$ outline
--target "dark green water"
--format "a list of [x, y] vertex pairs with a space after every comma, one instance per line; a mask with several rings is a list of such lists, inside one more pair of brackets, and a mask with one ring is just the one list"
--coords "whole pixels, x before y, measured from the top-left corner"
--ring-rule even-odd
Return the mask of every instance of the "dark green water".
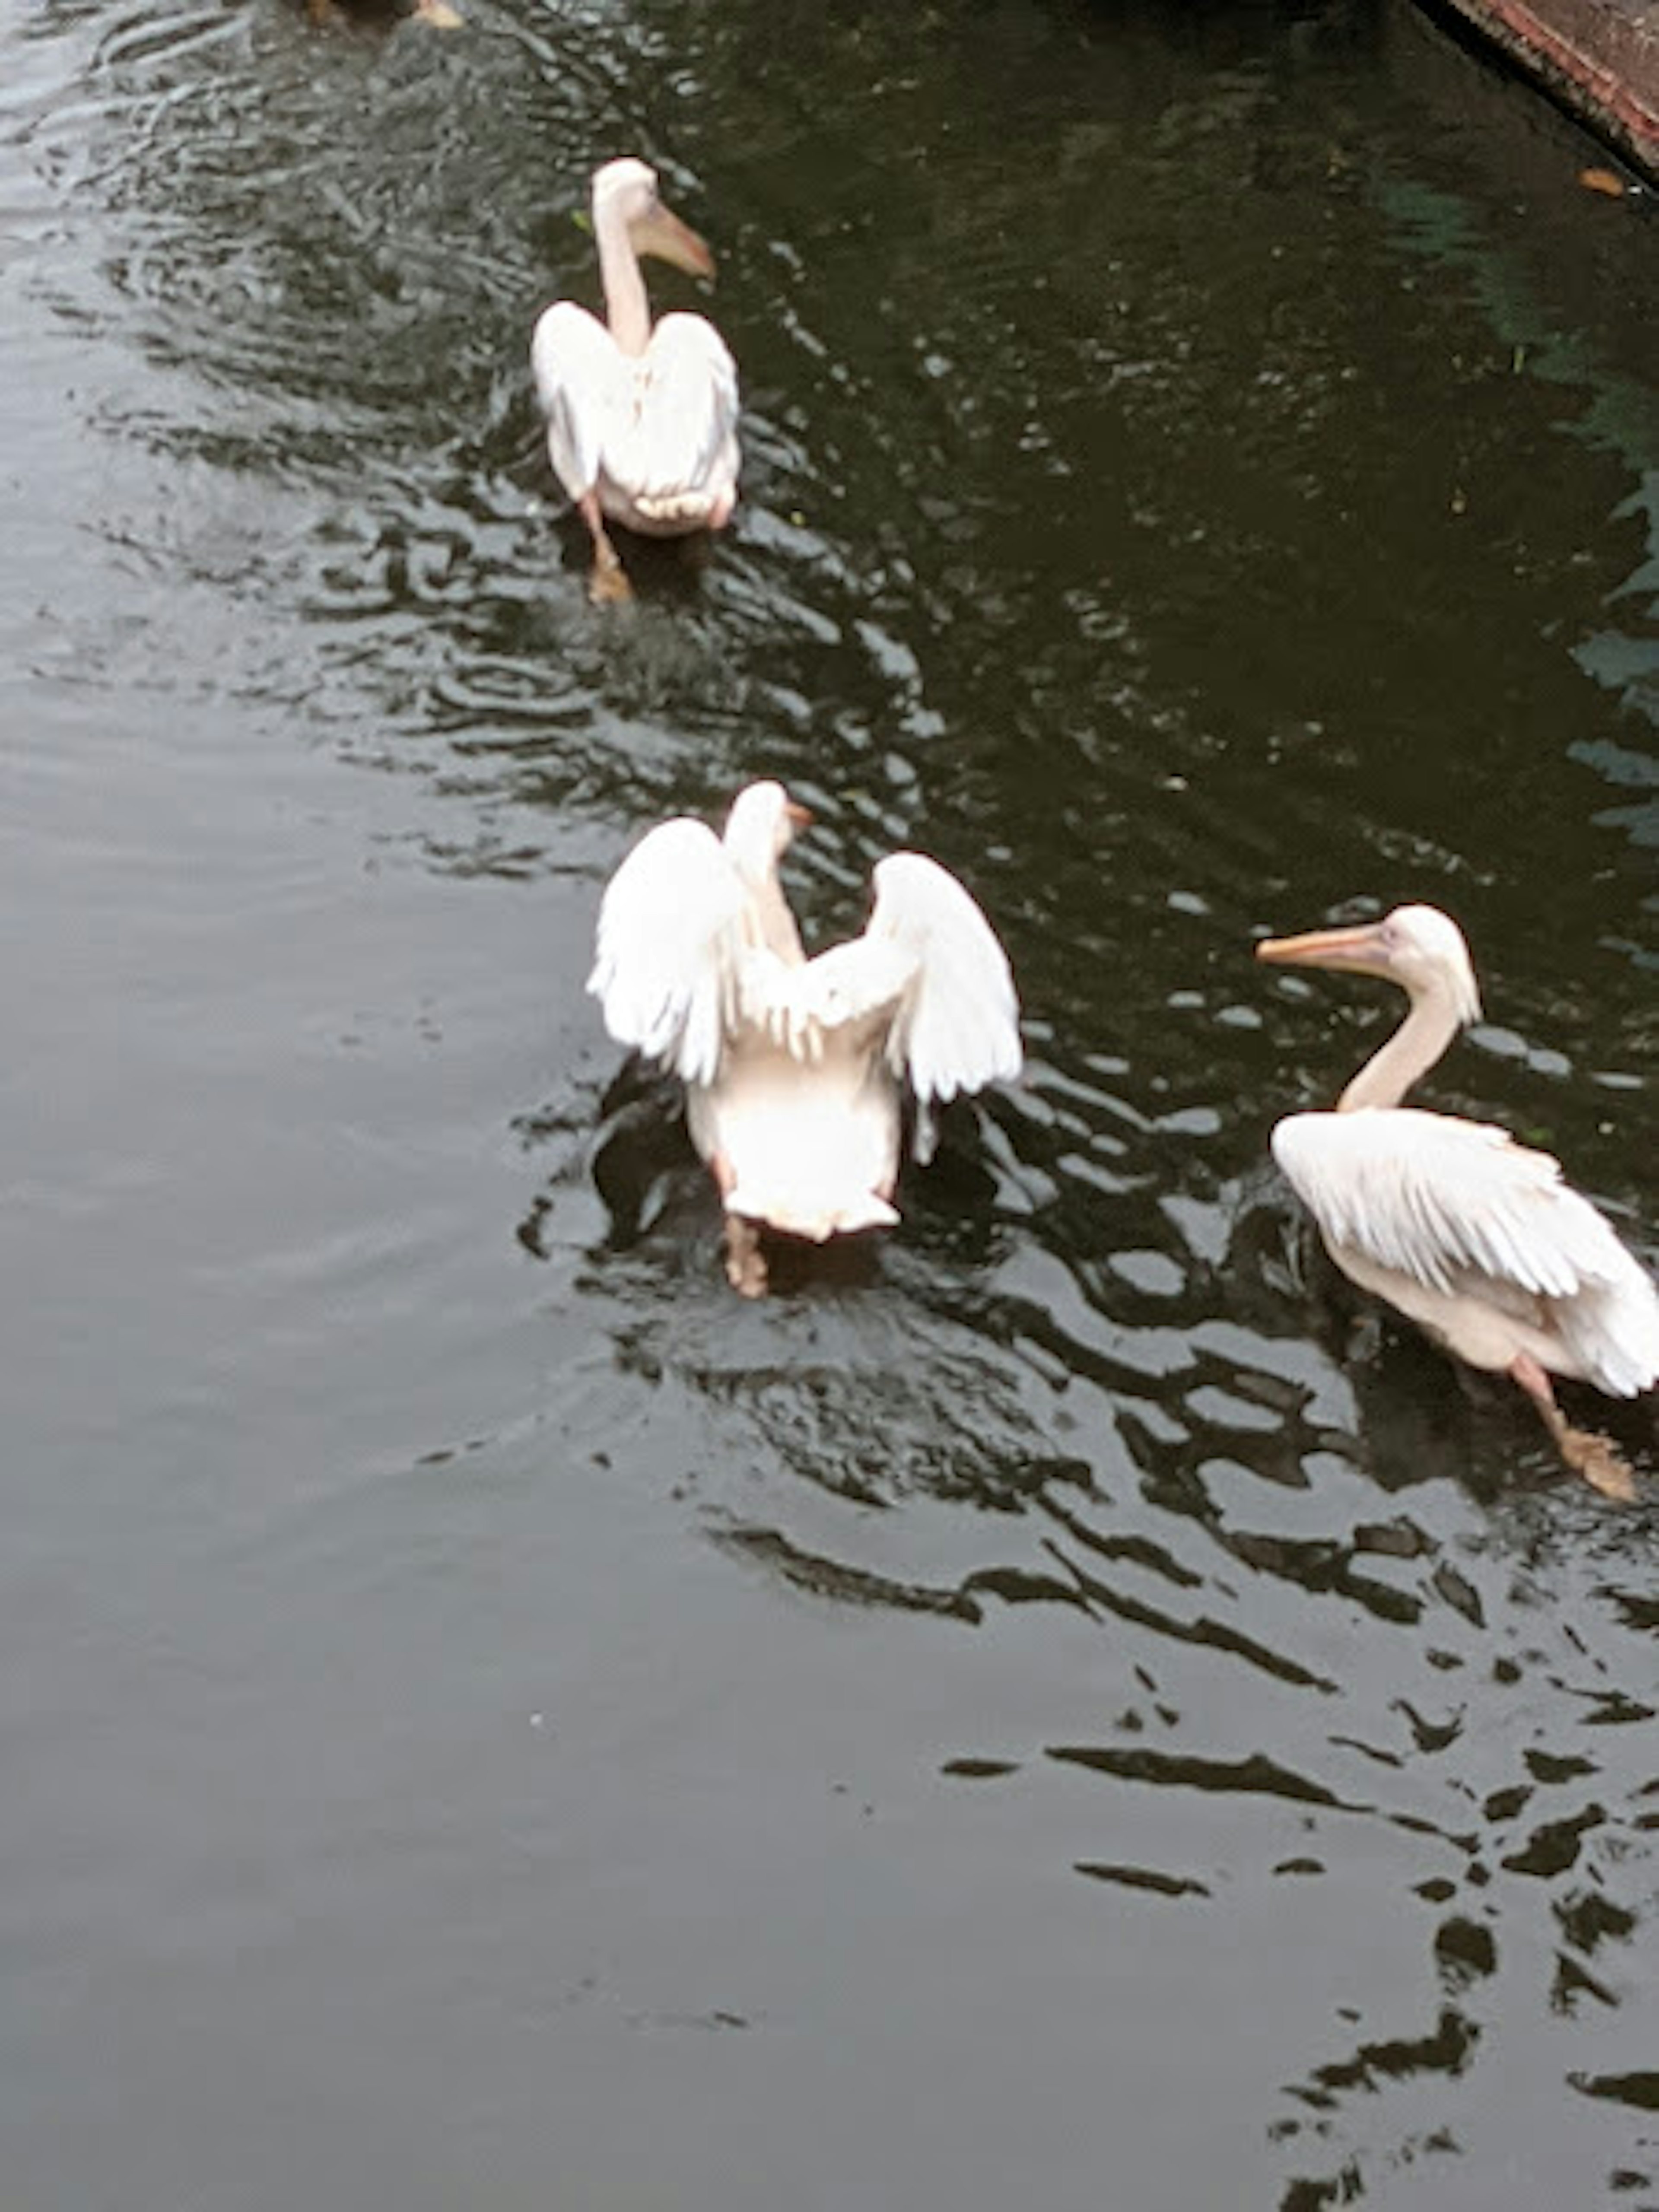
[[[21, 7], [0, 27], [0, 1115], [7, 1350], [0, 1491], [0, 2112], [7, 2212], [1202, 2212], [1354, 2203], [1427, 2212], [1659, 2205], [1657, 1446], [1651, 1405], [1613, 1416], [1650, 1496], [1621, 1513], [1561, 1478], [1528, 1409], [1359, 1313], [1309, 1259], [1265, 1146], [1277, 1114], [1331, 1096], [1389, 1012], [1363, 988], [1267, 977], [1249, 941], [1358, 900], [1437, 899], [1469, 929], [1489, 1007], [1431, 1095], [1553, 1145], [1651, 1261], [1659, 950], [1659, 280], [1648, 207], [1578, 190], [1592, 148], [1405, 7], [1000, 4], [878, 9], [470, 0], [462, 33], [316, 33], [275, 0]], [[880, 1251], [750, 1307], [724, 1289], [714, 1202], [671, 1127], [609, 1097], [619, 1066], [581, 989], [599, 885], [642, 825], [775, 772], [817, 811], [791, 880], [815, 928], [844, 925], [872, 859], [914, 842], [964, 872], [1009, 942], [1028, 1012], [1029, 1079], [959, 1117]], [[647, 551], [631, 613], [596, 613], [539, 446], [524, 356], [538, 307], [594, 285], [579, 211], [594, 161], [641, 152], [721, 256], [715, 310], [745, 378], [745, 502], [706, 563]]]

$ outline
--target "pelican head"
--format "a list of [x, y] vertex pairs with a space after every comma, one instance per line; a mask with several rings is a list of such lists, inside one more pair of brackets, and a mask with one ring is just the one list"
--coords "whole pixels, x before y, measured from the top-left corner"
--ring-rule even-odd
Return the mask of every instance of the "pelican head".
[[1467, 942], [1458, 925], [1441, 909], [1419, 902], [1398, 908], [1379, 921], [1257, 942], [1255, 957], [1270, 963], [1312, 967], [1377, 976], [1400, 986], [1413, 1000], [1443, 1002], [1461, 1025], [1480, 1018], [1479, 991]]
[[595, 172], [592, 180], [592, 210], [596, 234], [602, 234], [611, 222], [623, 223], [636, 255], [654, 255], [696, 276], [711, 279], [714, 270], [714, 258], [705, 241], [665, 207], [660, 198], [657, 173], [647, 163], [635, 157], [623, 157], [606, 163]]
[[796, 831], [808, 825], [812, 818], [809, 810], [790, 799], [780, 782], [765, 779], [746, 787], [735, 799], [727, 815], [723, 840], [726, 852], [740, 876], [753, 885], [774, 875]]

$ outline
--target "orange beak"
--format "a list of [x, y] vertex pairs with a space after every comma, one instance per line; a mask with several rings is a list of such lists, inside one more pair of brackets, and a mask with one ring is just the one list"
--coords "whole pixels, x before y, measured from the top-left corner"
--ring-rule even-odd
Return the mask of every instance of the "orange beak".
[[1256, 959], [1270, 963], [1316, 968], [1391, 978], [1394, 973], [1380, 923], [1365, 924], [1310, 932], [1288, 937], [1260, 940], [1255, 949]]
[[795, 830], [803, 830], [811, 827], [815, 818], [811, 811], [799, 802], [791, 799], [786, 801], [785, 811], [787, 817]]
[[702, 237], [660, 204], [630, 227], [634, 245], [638, 253], [653, 255], [698, 276], [712, 280], [715, 272], [712, 253]]

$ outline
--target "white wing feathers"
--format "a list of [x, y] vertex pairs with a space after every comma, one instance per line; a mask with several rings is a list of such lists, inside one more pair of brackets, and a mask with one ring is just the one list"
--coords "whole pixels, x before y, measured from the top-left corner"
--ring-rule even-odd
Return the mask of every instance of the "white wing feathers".
[[655, 325], [644, 361], [644, 380], [639, 405], [606, 462], [613, 478], [630, 489], [642, 512], [665, 520], [706, 511], [737, 477], [738, 463], [736, 438], [738, 404], [736, 368], [730, 352], [712, 325], [702, 317], [678, 312], [665, 316]]
[[1558, 1325], [1585, 1376], [1611, 1395], [1632, 1398], [1659, 1382], [1659, 1291], [1636, 1259], [1614, 1238], [1614, 1248], [1626, 1270], [1622, 1279], [1597, 1283], [1557, 1314]]
[[696, 1085], [717, 1081], [726, 1041], [744, 1030], [763, 1032], [772, 1045], [801, 1064], [822, 1061], [829, 1052], [884, 1054], [893, 1076], [908, 1080], [924, 1106], [1019, 1073], [1018, 1007], [1006, 957], [984, 915], [964, 888], [940, 866], [915, 854], [893, 854], [875, 869], [876, 902], [866, 933], [798, 965], [765, 948], [751, 898], [714, 832], [689, 817], [653, 829], [624, 860], [602, 896], [590, 989], [599, 999], [609, 1032]]
[[689, 1084], [711, 1084], [718, 1070], [725, 1036], [736, 1016], [748, 896], [718, 837], [702, 822], [681, 817], [652, 830], [625, 859], [605, 890], [599, 917], [595, 963], [586, 987], [599, 1000], [606, 1026], [614, 1039], [660, 1060]]
[[538, 319], [531, 344], [532, 374], [544, 415], [552, 465], [568, 495], [576, 500], [594, 486], [599, 476], [607, 427], [624, 389], [623, 357], [608, 330], [594, 316], [572, 301], [557, 301]]
[[1562, 1181], [1560, 1165], [1552, 1156], [1518, 1146], [1503, 1129], [1405, 1107], [1292, 1115], [1277, 1125], [1271, 1142], [1279, 1166], [1314, 1215], [1325, 1238], [1437, 1292], [1461, 1292], [1475, 1276], [1549, 1302], [1562, 1334], [1602, 1387], [1625, 1395], [1648, 1386], [1659, 1373], [1659, 1292], [1596, 1208]]
[[886, 1054], [894, 1073], [905, 1076], [923, 1104], [1018, 1076], [1022, 1064], [1018, 1001], [1007, 958], [986, 916], [963, 885], [940, 865], [914, 853], [896, 853], [875, 868], [876, 903], [864, 942], [895, 948], [915, 962], [914, 974], [889, 1036]]
[[692, 521], [707, 514], [735, 481], [738, 471], [737, 373], [730, 352], [712, 325], [698, 315], [671, 313], [655, 325], [643, 356], [626, 356], [603, 323], [576, 303], [561, 301], [542, 313], [532, 338], [532, 367], [556, 471], [571, 498], [580, 498], [604, 478], [631, 501], [647, 520]]
[[744, 966], [742, 1005], [744, 1017], [764, 1026], [773, 1041], [799, 1061], [821, 1061], [832, 1039], [842, 1049], [877, 1048], [917, 969], [917, 957], [902, 946], [865, 935], [825, 951], [801, 966], [787, 965], [774, 957], [756, 956]]

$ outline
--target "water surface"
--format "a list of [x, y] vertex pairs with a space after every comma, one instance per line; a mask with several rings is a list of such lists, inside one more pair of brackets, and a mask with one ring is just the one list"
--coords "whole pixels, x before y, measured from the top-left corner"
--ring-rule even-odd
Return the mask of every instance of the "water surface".
[[[0, 32], [0, 661], [8, 1369], [0, 1521], [1, 2091], [9, 2203], [131, 2212], [1100, 2208], [1657, 2204], [1654, 1504], [1620, 1513], [1562, 1477], [1528, 1409], [1357, 1306], [1310, 1253], [1265, 1150], [1277, 1114], [1331, 1096], [1389, 1015], [1364, 987], [1256, 972], [1251, 934], [1411, 896], [1451, 907], [1473, 938], [1489, 1012], [1433, 1081], [1432, 1100], [1550, 1144], [1653, 1260], [1659, 429], [1652, 223], [1575, 185], [1593, 148], [1405, 7], [951, 5], [915, 11], [470, 0], [463, 33], [314, 31], [274, 0], [158, 8], [86, 0], [23, 10]], [[812, 931], [850, 922], [872, 860], [914, 842], [965, 874], [1010, 944], [1029, 1016], [1027, 1081], [953, 1116], [895, 1237], [750, 1307], [724, 1288], [714, 1201], [654, 1095], [623, 1075], [581, 990], [599, 886], [641, 827], [776, 773], [817, 811], [790, 878]], [[617, 151], [643, 153], [721, 258], [715, 309], [745, 378], [744, 504], [707, 558], [647, 548], [628, 614], [596, 611], [537, 437], [524, 349], [546, 298], [593, 295], [586, 173]], [[1650, 1406], [1610, 1415], [1651, 1493], [1659, 1459]]]

